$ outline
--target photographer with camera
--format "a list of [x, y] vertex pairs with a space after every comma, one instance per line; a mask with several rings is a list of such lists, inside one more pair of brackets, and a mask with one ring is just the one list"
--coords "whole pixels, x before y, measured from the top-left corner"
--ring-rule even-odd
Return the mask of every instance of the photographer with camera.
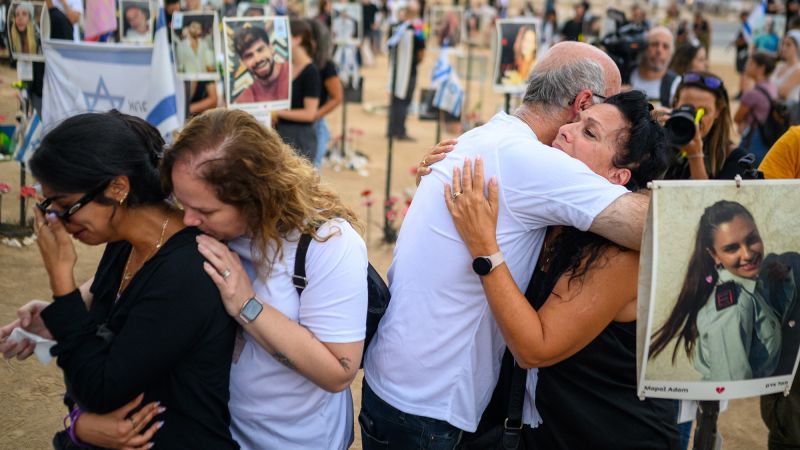
[[721, 79], [710, 72], [686, 72], [676, 92], [673, 110], [665, 124], [675, 151], [673, 160], [665, 175], [664, 179], [732, 179], [743, 170], [738, 167], [738, 162], [745, 154], [744, 150], [734, 150], [731, 135], [733, 127], [728, 93]]

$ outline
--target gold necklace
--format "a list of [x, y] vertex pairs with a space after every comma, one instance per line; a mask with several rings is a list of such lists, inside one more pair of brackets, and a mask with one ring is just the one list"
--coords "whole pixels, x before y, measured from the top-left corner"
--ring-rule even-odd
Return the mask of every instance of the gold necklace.
[[[127, 287], [128, 281], [132, 278], [135, 273], [134, 271], [129, 272], [129, 267], [135, 251], [135, 247], [132, 247], [131, 251], [127, 259], [123, 272], [123, 276], [120, 282], [117, 294], [117, 298], [119, 298], [123, 290]], [[146, 262], [153, 257], [163, 244], [165, 233], [170, 218], [168, 215], [162, 224], [160, 236], [153, 249], [149, 255], [143, 260], [139, 268], [143, 267]]]

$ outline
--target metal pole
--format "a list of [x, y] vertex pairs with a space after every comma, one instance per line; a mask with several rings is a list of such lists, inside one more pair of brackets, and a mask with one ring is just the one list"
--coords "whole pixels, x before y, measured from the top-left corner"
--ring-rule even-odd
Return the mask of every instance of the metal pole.
[[393, 153], [393, 139], [394, 141], [393, 131], [391, 127], [393, 122], [393, 112], [392, 103], [394, 103], [395, 93], [397, 78], [397, 51], [398, 43], [390, 49], [392, 65], [392, 74], [390, 90], [390, 100], [388, 120], [389, 119], [386, 179], [384, 203], [384, 241], [387, 243], [394, 243], [397, 239], [397, 233], [392, 227], [389, 218], [389, 213], [391, 206], [389, 203], [391, 187], [392, 161]]
[[511, 95], [510, 93], [506, 93], [504, 94], [505, 98], [505, 105], [504, 109], [506, 113], [506, 114], [510, 114]]
[[441, 140], [441, 125], [443, 117], [443, 113], [441, 109], [437, 109], [437, 114], [436, 129], [435, 140], [434, 145], [438, 144]]
[[713, 450], [715, 445], [717, 434], [717, 422], [720, 406], [719, 401], [699, 401], [696, 420], [697, 424], [695, 431], [693, 447], [694, 450]]
[[[20, 200], [19, 219], [21, 228], [26, 226], [26, 198], [20, 195]], [[20, 161], [20, 188], [26, 185], [26, 176], [25, 163]]]
[[[469, 121], [469, 104], [471, 87], [472, 69], [472, 50], [473, 44], [471, 38], [467, 35], [467, 59], [466, 80], [466, 84], [464, 98], [464, 104], [462, 108], [462, 121], [465, 125], [463, 130], [467, 130], [471, 128]], [[467, 8], [469, 8], [469, 2], [467, 2]]]
[[[347, 97], [345, 92], [342, 104], [342, 115], [341, 138], [341, 143], [340, 148], [342, 160], [346, 158], [347, 153], [346, 148], [347, 144], [346, 131], [347, 130], [346, 126], [347, 116], [346, 112], [347, 106]], [[347, 89], [342, 81], [343, 92]]]

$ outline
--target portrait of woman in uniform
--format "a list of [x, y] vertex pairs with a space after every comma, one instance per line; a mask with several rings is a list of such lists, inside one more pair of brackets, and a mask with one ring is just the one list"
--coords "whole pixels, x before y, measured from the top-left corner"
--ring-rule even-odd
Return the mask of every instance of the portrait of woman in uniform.
[[700, 218], [688, 267], [674, 307], [664, 323], [653, 334], [650, 349], [650, 360], [666, 351], [674, 363], [680, 353], [685, 353], [703, 381], [737, 381], [791, 374], [797, 355], [797, 321], [799, 317], [797, 280], [800, 267], [800, 255], [793, 252], [780, 254], [768, 253], [753, 214], [739, 202], [720, 200], [707, 207]]

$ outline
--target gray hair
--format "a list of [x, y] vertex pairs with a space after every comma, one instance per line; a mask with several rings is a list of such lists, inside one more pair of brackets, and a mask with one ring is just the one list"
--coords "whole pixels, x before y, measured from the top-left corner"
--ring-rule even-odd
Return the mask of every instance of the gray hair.
[[596, 61], [589, 59], [578, 59], [544, 70], [533, 70], [528, 80], [528, 85], [523, 101], [527, 104], [536, 104], [548, 107], [567, 107], [581, 90], [588, 89], [593, 93], [602, 95], [605, 91], [605, 74], [601, 65]]

